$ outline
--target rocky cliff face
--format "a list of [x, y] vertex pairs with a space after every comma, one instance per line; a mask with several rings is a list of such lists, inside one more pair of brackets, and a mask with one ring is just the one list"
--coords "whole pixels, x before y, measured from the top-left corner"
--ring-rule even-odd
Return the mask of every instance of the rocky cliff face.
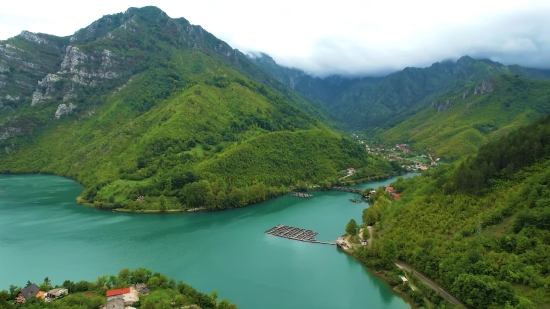
[[[56, 72], [63, 58], [63, 45], [68, 42], [68, 39], [55, 37], [43, 34], [38, 34], [26, 31], [23, 31], [20, 35], [5, 41], [0, 41], [0, 115], [9, 111], [17, 108], [26, 102], [30, 105], [33, 100], [33, 93], [40, 81], [48, 83], [51, 77], [46, 77]], [[47, 84], [39, 87], [48, 87]]]

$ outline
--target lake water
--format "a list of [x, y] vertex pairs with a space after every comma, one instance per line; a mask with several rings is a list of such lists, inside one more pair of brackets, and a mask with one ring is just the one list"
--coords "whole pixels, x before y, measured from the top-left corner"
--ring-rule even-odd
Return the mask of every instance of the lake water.
[[[347, 200], [358, 196], [343, 192], [313, 192], [314, 198], [300, 199], [288, 195], [241, 209], [209, 213], [169, 215], [149, 215], [114, 213], [76, 205], [75, 200], [83, 188], [72, 180], [60, 177], [43, 175], [0, 175], [0, 289], [8, 289], [10, 284], [24, 286], [27, 280], [40, 284], [46, 276], [55, 284], [60, 284], [65, 280], [94, 280], [101, 274], [116, 274], [124, 267], [135, 268], [142, 266], [185, 282], [206, 293], [217, 290], [221, 299], [225, 298], [242, 309], [271, 308], [411, 308], [408, 304], [393, 293], [383, 281], [373, 275], [358, 262], [330, 245], [312, 244], [280, 238], [263, 233], [278, 223], [318, 231], [317, 240], [333, 242], [343, 234], [347, 222], [352, 218], [360, 223], [362, 210], [368, 204], [354, 204]], [[360, 185], [366, 188], [389, 184], [393, 179]]]

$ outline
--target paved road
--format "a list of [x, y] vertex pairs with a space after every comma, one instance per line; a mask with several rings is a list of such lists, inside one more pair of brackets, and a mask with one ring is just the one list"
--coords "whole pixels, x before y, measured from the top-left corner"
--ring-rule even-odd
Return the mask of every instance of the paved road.
[[396, 265], [401, 268], [407, 270], [407, 271], [412, 273], [424, 283], [436, 291], [444, 298], [452, 304], [454, 305], [466, 307], [460, 301], [444, 290], [425, 276], [421, 273], [416, 270], [409, 265], [403, 262], [399, 261], [400, 262], [396, 262]]

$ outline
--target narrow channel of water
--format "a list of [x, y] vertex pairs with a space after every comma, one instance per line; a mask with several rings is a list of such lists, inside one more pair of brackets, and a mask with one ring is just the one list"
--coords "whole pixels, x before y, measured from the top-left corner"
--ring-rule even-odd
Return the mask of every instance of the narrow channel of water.
[[[74, 181], [56, 176], [34, 175], [0, 175], [0, 289], [8, 289], [10, 284], [23, 285], [29, 280], [39, 284], [47, 276], [57, 285], [66, 280], [94, 280], [101, 274], [115, 274], [122, 268], [143, 266], [190, 284], [207, 294], [216, 288], [220, 298], [226, 298], [243, 309], [268, 308], [409, 308], [408, 304], [394, 294], [389, 287], [354, 259], [338, 251], [334, 246], [306, 243], [284, 239], [263, 233], [279, 223], [318, 231], [317, 240], [332, 241], [343, 234], [346, 223], [352, 218], [360, 222], [361, 212], [367, 204], [355, 204], [348, 201], [358, 195], [342, 192], [313, 192], [314, 198], [300, 199], [288, 195], [245, 208], [221, 212], [178, 215], [148, 215], [113, 213], [77, 205], [75, 199], [83, 189]], [[365, 188], [388, 184], [391, 180], [362, 184]]]

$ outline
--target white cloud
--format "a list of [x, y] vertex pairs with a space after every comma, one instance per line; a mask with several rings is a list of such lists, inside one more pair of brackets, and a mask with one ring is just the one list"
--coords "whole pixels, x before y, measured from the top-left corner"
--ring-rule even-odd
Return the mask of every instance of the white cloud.
[[[315, 1], [281, 0], [272, 2], [241, 0], [167, 1], [159, 0], [154, 3], [172, 17], [184, 17], [194, 24], [198, 24], [232, 46], [246, 52], [262, 51], [270, 55], [280, 64], [301, 68], [314, 74], [323, 75], [332, 73], [355, 74], [373, 74], [395, 70], [408, 66], [425, 66], [440, 60], [459, 57], [466, 54], [476, 57], [485, 57], [508, 64], [515, 63], [530, 66], [550, 68], [550, 1], [475, 1], [471, 0], [453, 1], [413, 1], [395, 0], [375, 1], [365, 0]], [[148, 5], [146, 1], [107, 1], [79, 2], [77, 6], [73, 2], [51, 0], [30, 5], [20, 1], [3, 4], [0, 16], [0, 39], [5, 39], [23, 30], [61, 35], [69, 35], [104, 15], [125, 11], [130, 6], [138, 7]]]

